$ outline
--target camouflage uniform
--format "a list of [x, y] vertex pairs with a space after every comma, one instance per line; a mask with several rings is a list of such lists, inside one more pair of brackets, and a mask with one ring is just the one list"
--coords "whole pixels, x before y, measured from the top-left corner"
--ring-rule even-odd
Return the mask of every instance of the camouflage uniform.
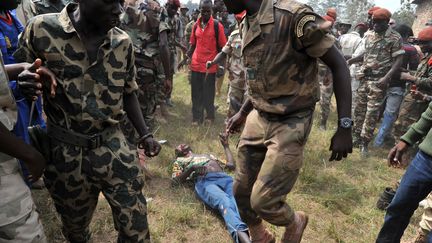
[[242, 51], [248, 87], [248, 94], [255, 109], [248, 116], [238, 147], [238, 157], [234, 188], [234, 192], [241, 216], [249, 226], [259, 224], [263, 219], [274, 225], [285, 226], [293, 221], [294, 212], [285, 201], [287, 195], [293, 187], [299, 174], [303, 159], [303, 151], [312, 123], [312, 114], [316, 103], [319, 99], [319, 84], [317, 78], [318, 69], [317, 58], [325, 54], [334, 43], [334, 38], [325, 31], [316, 27], [325, 21], [305, 5], [293, 0], [263, 0], [257, 16], [247, 16], [242, 31], [243, 46]]
[[58, 2], [54, 3], [53, 3], [48, 0], [22, 0], [21, 7], [25, 18], [25, 22], [27, 22], [32, 18], [38, 15], [50, 13], [58, 13], [69, 3], [74, 1], [72, 0], [59, 0]]
[[[0, 242], [10, 243], [17, 242], [46, 242], [46, 238], [34, 203], [32, 199], [30, 190], [26, 184], [20, 170], [20, 166], [18, 160], [0, 152], [0, 193], [1, 197], [0, 204]], [[0, 52], [0, 121], [7, 129], [12, 130], [16, 121], [17, 112], [16, 105], [8, 85], [8, 79], [4, 67], [1, 54]]]
[[[185, 33], [184, 33], [186, 42], [186, 46], [189, 50], [190, 43], [190, 39], [193, 29], [193, 27], [196, 21], [192, 20], [186, 25], [185, 29]], [[189, 69], [188, 74], [188, 79], [190, 83], [191, 81], [191, 72]]]
[[375, 127], [376, 127], [379, 117], [381, 108], [385, 97], [387, 88], [381, 88], [377, 86], [377, 81], [388, 73], [397, 57], [404, 54], [401, 36], [396, 32], [390, 28], [382, 35], [373, 32], [372, 34], [365, 35], [364, 45], [365, 49], [364, 60], [361, 70], [364, 75], [357, 91], [357, 103], [354, 112], [354, 129], [353, 133], [356, 138], [361, 138], [362, 142], [366, 145], [372, 140]]
[[228, 57], [227, 65], [229, 74], [229, 88], [228, 95], [229, 105], [228, 118], [238, 112], [245, 99], [246, 91], [247, 88], [246, 85], [244, 67], [243, 62], [241, 56], [241, 43], [242, 41], [240, 32], [237, 27], [230, 35], [226, 44], [222, 49], [222, 52], [226, 53]]
[[318, 77], [319, 75], [320, 91], [320, 96], [321, 118], [321, 124], [325, 125], [328, 119], [330, 112], [331, 104], [331, 100], [333, 93], [333, 84], [332, 75], [331, 71], [327, 65], [326, 65], [321, 61], [319, 61], [319, 72]]
[[163, 89], [163, 86], [165, 77], [159, 54], [159, 34], [163, 31], [169, 30], [167, 14], [165, 9], [160, 7], [159, 2], [152, 0], [141, 0], [136, 2], [136, 6], [126, 6], [125, 11], [121, 18], [121, 28], [127, 32], [131, 38], [134, 46], [135, 60], [135, 64], [137, 71], [137, 81], [139, 88], [138, 97], [142, 113], [146, 123], [151, 129], [154, 129], [154, 114], [156, 107], [158, 90]]
[[[134, 65], [133, 45], [125, 32], [117, 28], [112, 28], [101, 45], [95, 62], [90, 65], [85, 47], [79, 37], [68, 14], [77, 8], [77, 4], [70, 4], [59, 14], [49, 14], [35, 17], [28, 24], [20, 39], [20, 47], [14, 55], [19, 61], [30, 61], [40, 57], [43, 62], [57, 77], [56, 98], [45, 97], [50, 91], [45, 91], [44, 104], [45, 112], [48, 119], [49, 154], [44, 154], [49, 162], [44, 174], [45, 184], [50, 193], [63, 224], [62, 232], [67, 240], [73, 242], [86, 242], [90, 239], [89, 225], [101, 191], [112, 209], [115, 228], [118, 232], [118, 242], [151, 242], [147, 222], [147, 212], [146, 201], [142, 192], [144, 182], [142, 171], [138, 165], [136, 147], [127, 143], [124, 135], [118, 125], [125, 115], [123, 108], [123, 96], [137, 91], [138, 87], [135, 81], [136, 71]], [[88, 145], [78, 144], [84, 140]], [[77, 137], [85, 137], [80, 141]], [[60, 133], [66, 134], [63, 138]]]
[[[395, 124], [393, 133], [395, 141], [399, 141], [400, 137], [407, 132], [409, 126], [416, 122], [420, 117], [423, 112], [427, 109], [429, 102], [421, 100], [415, 100], [409, 93], [404, 99], [401, 106], [398, 118]], [[432, 58], [432, 53], [422, 58], [415, 75], [418, 79], [416, 82], [417, 90], [427, 95], [432, 96], [432, 66], [428, 63]]]

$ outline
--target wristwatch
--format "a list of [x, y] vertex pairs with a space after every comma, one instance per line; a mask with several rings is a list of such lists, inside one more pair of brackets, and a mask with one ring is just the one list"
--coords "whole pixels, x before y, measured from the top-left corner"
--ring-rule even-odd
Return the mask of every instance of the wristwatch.
[[340, 119], [339, 120], [339, 127], [341, 128], [348, 129], [353, 127], [354, 123], [352, 119], [348, 117], [344, 117]]

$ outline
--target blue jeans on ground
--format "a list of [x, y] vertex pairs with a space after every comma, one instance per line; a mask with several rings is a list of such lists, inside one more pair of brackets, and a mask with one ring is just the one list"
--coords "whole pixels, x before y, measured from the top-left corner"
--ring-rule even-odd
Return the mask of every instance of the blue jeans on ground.
[[[399, 242], [405, 230], [409, 223], [410, 219], [414, 212], [418, 207], [420, 201], [424, 199], [432, 190], [432, 157], [420, 151], [419, 151], [407, 169], [402, 179], [394, 197], [390, 205], [388, 206], [384, 222], [376, 241], [378, 243], [394, 243]], [[428, 238], [432, 240], [430, 233]]]
[[393, 125], [398, 115], [400, 106], [403, 100], [404, 96], [404, 88], [398, 87], [390, 87], [387, 92], [385, 103], [385, 109], [382, 122], [377, 135], [374, 142], [374, 147], [381, 147], [387, 137], [391, 131]]
[[247, 231], [248, 229], [246, 224], [241, 220], [235, 199], [233, 195], [233, 181], [232, 177], [223, 172], [214, 172], [212, 173], [208, 173], [204, 176], [198, 178], [195, 184], [195, 191], [198, 196], [205, 204], [214, 209], [219, 211], [224, 220], [228, 230], [235, 242], [239, 242], [237, 234], [238, 231]]

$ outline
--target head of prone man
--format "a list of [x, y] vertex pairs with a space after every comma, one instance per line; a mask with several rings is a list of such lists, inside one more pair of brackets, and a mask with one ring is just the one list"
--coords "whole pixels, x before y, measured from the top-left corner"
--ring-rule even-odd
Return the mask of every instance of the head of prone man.
[[75, 19], [79, 19], [80, 22], [85, 24], [92, 29], [96, 29], [103, 33], [107, 32], [114, 27], [118, 26], [120, 22], [120, 15], [123, 9], [122, 7], [124, 4], [124, 0], [75, 0], [79, 6], [78, 13], [79, 17], [76, 17], [76, 13], [74, 13]]
[[19, 3], [19, 1], [15, 0], [1, 0], [0, 3], [0, 11], [6, 11], [16, 9]]
[[390, 11], [384, 8], [381, 8], [373, 12], [372, 20], [373, 22], [373, 29], [376, 33], [380, 34], [384, 34], [387, 30], [389, 27], [389, 23], [391, 16], [392, 15]]
[[192, 150], [190, 146], [186, 144], [179, 144], [175, 149], [175, 154], [176, 158], [181, 157], [188, 157], [192, 154]]

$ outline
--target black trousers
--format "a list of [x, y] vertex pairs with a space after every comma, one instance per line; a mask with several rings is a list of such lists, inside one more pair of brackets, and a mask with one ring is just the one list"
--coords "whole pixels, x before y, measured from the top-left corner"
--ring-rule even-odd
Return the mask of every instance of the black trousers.
[[209, 73], [205, 79], [205, 73], [196, 72], [192, 71], [191, 78], [191, 87], [192, 109], [193, 121], [196, 122], [202, 123], [204, 119], [204, 109], [206, 112], [206, 119], [214, 120], [215, 116], [214, 100], [215, 98], [215, 73]]

